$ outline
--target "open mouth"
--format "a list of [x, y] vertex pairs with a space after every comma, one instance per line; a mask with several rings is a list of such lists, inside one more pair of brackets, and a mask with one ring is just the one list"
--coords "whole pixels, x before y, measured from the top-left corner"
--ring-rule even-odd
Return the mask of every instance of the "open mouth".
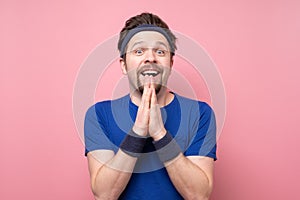
[[142, 71], [141, 74], [141, 75], [146, 76], [146, 75], [154, 77], [158, 75], [159, 74], [161, 73], [155, 70], [144, 70], [146, 71]]

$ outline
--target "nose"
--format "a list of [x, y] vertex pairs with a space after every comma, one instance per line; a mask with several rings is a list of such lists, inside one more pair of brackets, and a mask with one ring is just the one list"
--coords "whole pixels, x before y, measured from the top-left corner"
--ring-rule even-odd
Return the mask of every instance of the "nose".
[[143, 62], [148, 63], [156, 63], [157, 61], [156, 62], [156, 57], [154, 52], [152, 48], [149, 48], [146, 53], [145, 56], [145, 61]]

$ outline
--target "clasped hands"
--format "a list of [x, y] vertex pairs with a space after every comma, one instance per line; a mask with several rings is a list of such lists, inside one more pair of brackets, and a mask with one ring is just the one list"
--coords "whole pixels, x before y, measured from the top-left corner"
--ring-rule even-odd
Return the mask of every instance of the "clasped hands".
[[166, 130], [163, 123], [160, 110], [160, 107], [157, 101], [157, 98], [154, 85], [151, 81], [151, 83], [145, 83], [141, 101], [137, 113], [136, 119], [133, 127], [133, 131], [137, 134], [141, 136], [147, 136], [149, 133], [149, 136], [153, 138], [154, 142], [160, 139], [165, 136], [166, 132]]

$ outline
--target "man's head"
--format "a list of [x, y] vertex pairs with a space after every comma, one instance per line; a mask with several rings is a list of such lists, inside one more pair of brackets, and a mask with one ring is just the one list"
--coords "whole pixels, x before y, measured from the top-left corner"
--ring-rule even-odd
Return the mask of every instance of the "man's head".
[[176, 49], [176, 38], [174, 34], [171, 31], [166, 23], [156, 15], [155, 15], [151, 13], [142, 13], [142, 14], [134, 16], [129, 19], [125, 22], [125, 26], [122, 29], [119, 36], [118, 47], [119, 52], [120, 50], [120, 57], [124, 57], [122, 46], [124, 40], [131, 30], [136, 28], [138, 27], [145, 26], [149, 25], [149, 27], [152, 26], [154, 30], [155, 28], [153, 27], [157, 27], [159, 28], [166, 33], [166, 38], [167, 36], [170, 40], [170, 47], [172, 47], [174, 52], [172, 52], [174, 56], [174, 54]]
[[127, 20], [123, 29], [121, 30], [118, 44], [118, 48], [120, 52], [120, 60], [123, 73], [128, 75], [129, 81], [133, 90], [139, 89], [142, 94], [143, 85], [151, 80], [155, 83], [157, 93], [160, 91], [161, 87], [166, 85], [173, 62], [173, 58], [176, 48], [176, 43], [175, 45], [176, 38], [168, 27], [168, 25], [157, 16], [150, 13], [143, 13]]

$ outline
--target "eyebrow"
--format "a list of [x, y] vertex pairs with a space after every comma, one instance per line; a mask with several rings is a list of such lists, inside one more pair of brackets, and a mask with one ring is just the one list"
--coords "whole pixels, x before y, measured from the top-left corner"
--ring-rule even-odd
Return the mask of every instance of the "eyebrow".
[[135, 46], [141, 44], [145, 42], [143, 41], [139, 41], [135, 43], [134, 43], [130, 49], [131, 50], [133, 50]]
[[155, 43], [163, 46], [167, 48], [165, 49], [169, 49], [168, 44], [167, 46], [164, 42], [158, 41]]

